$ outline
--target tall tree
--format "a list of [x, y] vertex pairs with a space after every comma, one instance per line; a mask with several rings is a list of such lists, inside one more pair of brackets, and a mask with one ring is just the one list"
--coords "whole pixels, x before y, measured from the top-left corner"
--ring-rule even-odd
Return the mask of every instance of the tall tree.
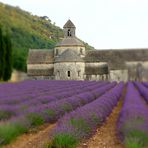
[[2, 32], [2, 29], [0, 25], [0, 80], [4, 79], [3, 78], [5, 66], [5, 53], [4, 40]]
[[12, 64], [13, 66], [12, 62], [13, 64], [12, 59], [12, 46], [9, 34], [7, 33], [5, 37], [4, 36], [5, 49], [6, 53], [5, 54], [5, 61], [6, 59], [5, 64], [4, 71], [3, 80], [6, 81], [10, 79], [11, 78], [12, 70]]

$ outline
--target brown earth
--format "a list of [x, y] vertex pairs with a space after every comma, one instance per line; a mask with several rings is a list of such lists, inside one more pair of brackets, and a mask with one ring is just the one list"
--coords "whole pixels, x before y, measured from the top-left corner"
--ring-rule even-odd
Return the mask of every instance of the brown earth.
[[115, 128], [117, 118], [120, 110], [121, 108], [121, 103], [122, 105], [121, 101], [120, 101], [117, 106], [113, 109], [113, 111], [109, 117], [108, 117], [106, 121], [102, 126], [98, 128], [95, 135], [93, 136], [88, 140], [82, 142], [77, 148], [124, 148], [124, 147], [117, 138], [116, 133], [116, 126]]
[[33, 130], [28, 133], [24, 134], [20, 136], [15, 140], [9, 144], [3, 147], [4, 148], [43, 148], [46, 142], [48, 142], [49, 138], [49, 131], [56, 125], [54, 124], [46, 124], [44, 125], [39, 127], [35, 129], [31, 129]]

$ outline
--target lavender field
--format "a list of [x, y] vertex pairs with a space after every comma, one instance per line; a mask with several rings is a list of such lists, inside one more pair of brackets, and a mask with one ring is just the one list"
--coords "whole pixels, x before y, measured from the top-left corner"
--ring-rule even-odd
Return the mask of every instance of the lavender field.
[[[116, 126], [117, 139], [119, 139], [121, 143], [124, 143], [125, 147], [132, 148], [139, 148], [147, 145], [148, 137], [148, 106], [147, 102], [148, 98], [148, 82], [139, 83], [141, 82], [129, 82], [125, 84], [123, 82], [117, 83], [118, 82], [98, 81], [73, 81], [37, 80], [35, 81], [27, 80], [16, 83], [0, 83], [0, 145], [4, 145], [9, 143], [17, 137], [33, 128], [47, 123], [51, 124], [55, 123], [56, 125], [49, 133], [50, 142], [48, 147], [57, 148], [67, 148], [76, 147], [82, 140], [90, 137], [95, 133], [96, 129], [102, 126], [119, 101], [123, 101], [122, 106], [117, 119]], [[126, 92], [122, 93], [124, 89]]]

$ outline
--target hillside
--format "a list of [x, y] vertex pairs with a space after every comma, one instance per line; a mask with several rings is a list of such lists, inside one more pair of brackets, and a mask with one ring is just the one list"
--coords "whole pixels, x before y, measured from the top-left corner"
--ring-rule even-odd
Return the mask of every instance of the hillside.
[[[18, 7], [14, 7], [0, 3], [0, 23], [2, 27], [4, 32], [8, 31], [10, 34], [12, 40], [13, 50], [14, 63], [13, 64], [14, 68], [20, 70], [25, 71], [26, 69], [26, 61], [27, 53], [29, 48], [45, 48], [52, 49], [55, 45], [63, 36], [63, 32], [61, 28], [55, 25], [55, 23], [52, 23], [50, 19], [46, 16], [39, 17], [23, 10]], [[85, 44], [87, 49], [91, 48], [86, 42]]]

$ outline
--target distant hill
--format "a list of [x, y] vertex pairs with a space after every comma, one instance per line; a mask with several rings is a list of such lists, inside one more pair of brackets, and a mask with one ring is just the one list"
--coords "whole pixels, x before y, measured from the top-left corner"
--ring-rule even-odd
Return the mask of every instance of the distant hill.
[[[14, 63], [13, 64], [15, 69], [21, 70], [24, 71], [26, 70], [26, 61], [27, 53], [29, 48], [36, 48], [34, 49], [43, 48], [52, 49], [58, 41], [62, 38], [63, 38], [63, 32], [61, 28], [52, 23], [50, 19], [46, 16], [39, 17], [21, 9], [18, 7], [12, 7], [12, 6], [1, 3], [0, 4], [0, 23], [4, 32], [7, 31], [9, 32], [12, 40], [13, 50]], [[86, 42], [85, 44], [87, 49], [93, 49], [93, 47], [89, 46]]]

